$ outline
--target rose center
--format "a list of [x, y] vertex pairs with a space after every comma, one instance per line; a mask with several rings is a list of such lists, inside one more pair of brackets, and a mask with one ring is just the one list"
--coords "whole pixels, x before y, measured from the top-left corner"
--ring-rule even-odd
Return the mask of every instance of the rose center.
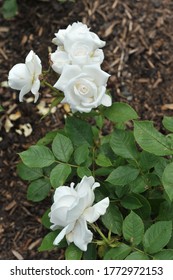
[[88, 94], [89, 89], [88, 88], [87, 86], [83, 84], [78, 83], [77, 82], [76, 87], [78, 91], [81, 95], [85, 95]]

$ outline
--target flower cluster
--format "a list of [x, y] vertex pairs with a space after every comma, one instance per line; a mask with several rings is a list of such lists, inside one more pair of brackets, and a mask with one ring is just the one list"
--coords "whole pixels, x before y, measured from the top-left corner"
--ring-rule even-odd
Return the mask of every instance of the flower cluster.
[[103, 62], [104, 56], [103, 52], [100, 48], [104, 46], [105, 42], [99, 39], [99, 38], [95, 33], [91, 32], [85, 24], [78, 22], [68, 26], [67, 29], [63, 29], [56, 33], [52, 43], [58, 45], [57, 50], [50, 55], [53, 70], [61, 75], [59, 79], [55, 84], [54, 87], [64, 92], [65, 97], [62, 101], [62, 103], [69, 103], [72, 112], [78, 111], [87, 113], [90, 112], [92, 108], [96, 108], [100, 105], [111, 106], [112, 102], [110, 96], [106, 94], [106, 86], [109, 75], [100, 68], [100, 64]]
[[[110, 96], [106, 94], [106, 87], [109, 74], [103, 71], [100, 66], [103, 61], [104, 57], [103, 51], [101, 49], [105, 44], [95, 33], [91, 32], [85, 24], [78, 22], [68, 26], [66, 29], [61, 29], [54, 35], [57, 36], [53, 39], [53, 43], [57, 45], [57, 50], [53, 53], [50, 54], [50, 62], [53, 70], [59, 74], [60, 76], [54, 86], [55, 88], [64, 92], [64, 99], [60, 102], [69, 104], [72, 112], [76, 112], [76, 111], [88, 113], [94, 108], [96, 108], [100, 105], [111, 106], [112, 102]], [[40, 80], [42, 69], [41, 62], [38, 56], [32, 51], [26, 57], [25, 63], [16, 64], [9, 72], [9, 86], [14, 89], [20, 90], [19, 100], [23, 102], [23, 96], [30, 91], [35, 95], [35, 102], [37, 101], [39, 96]], [[44, 81], [44, 75], [42, 75], [43, 79]]]
[[92, 241], [93, 235], [91, 231], [87, 227], [87, 222], [92, 223], [96, 221], [100, 216], [105, 214], [106, 210], [109, 205], [109, 198], [107, 197], [100, 201], [94, 205], [93, 204], [95, 197], [94, 193], [94, 189], [100, 186], [100, 184], [96, 182], [92, 176], [88, 177], [84, 176], [80, 183], [74, 188], [74, 183], [71, 183], [70, 187], [66, 186], [62, 186], [57, 188], [54, 195], [54, 202], [51, 208], [51, 211], [49, 215], [52, 224], [51, 229], [54, 230], [61, 228], [63, 228], [54, 241], [54, 244], [57, 245], [65, 236], [68, 243], [74, 242], [74, 244], [82, 250], [85, 251], [87, 250], [87, 245]]
[[[106, 87], [109, 74], [103, 71], [100, 66], [103, 61], [104, 55], [101, 49], [105, 44], [97, 35], [89, 30], [85, 24], [78, 22], [71, 25], [55, 34], [56, 38], [53, 39], [53, 43], [57, 45], [57, 49], [54, 53], [50, 54], [50, 62], [53, 70], [58, 73], [59, 78], [53, 87], [64, 92], [64, 97], [61, 103], [69, 103], [72, 112], [81, 112], [89, 113], [93, 108], [97, 108], [101, 104], [105, 106], [111, 106], [112, 102], [110, 97], [106, 92]], [[84, 176], [81, 182], [74, 188], [74, 183], [71, 183], [70, 187], [66, 186], [60, 186], [55, 190], [54, 201], [49, 214], [52, 230], [61, 229], [54, 242], [56, 246], [65, 236], [68, 243], [72, 242], [83, 251], [87, 251], [87, 245], [92, 241], [93, 235], [87, 226], [87, 222], [92, 223], [96, 221], [100, 216], [105, 214], [106, 210], [109, 205], [109, 197], [106, 198], [93, 205], [95, 198], [94, 192], [95, 188], [100, 186], [92, 176], [88, 177]], [[44, 71], [42, 74], [42, 65], [39, 57], [31, 50], [26, 58], [25, 63], [16, 64], [10, 71], [8, 79], [10, 87], [20, 91], [18, 100], [23, 101], [23, 97], [30, 91], [34, 94], [36, 103], [39, 96], [40, 80], [46, 84], [53, 88], [45, 79]]]

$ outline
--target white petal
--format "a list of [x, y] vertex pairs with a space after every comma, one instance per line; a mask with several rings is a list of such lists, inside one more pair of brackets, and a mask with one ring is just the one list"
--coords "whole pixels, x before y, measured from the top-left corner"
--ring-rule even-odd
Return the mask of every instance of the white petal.
[[93, 190], [93, 187], [95, 183], [95, 180], [93, 176], [87, 177], [88, 176], [84, 176], [79, 184], [75, 188], [79, 197], [80, 197], [80, 201], [83, 206], [83, 210], [89, 207], [93, 204], [95, 197]]
[[[86, 221], [83, 219], [79, 219], [75, 225], [75, 226], [73, 230], [73, 238], [70, 234], [70, 240], [74, 239], [73, 240], [74, 244], [83, 251], [86, 251], [87, 249], [87, 245], [92, 241], [93, 235], [91, 231], [89, 230], [88, 230]], [[68, 234], [66, 237], [68, 241]]]
[[58, 201], [65, 196], [74, 196], [76, 195], [76, 191], [74, 189], [67, 186], [59, 186], [61, 187], [56, 188], [54, 195], [54, 202]]
[[26, 63], [31, 61], [33, 57], [34, 53], [33, 50], [31, 50], [26, 57], [25, 62]]
[[24, 86], [30, 82], [31, 82], [31, 78], [30, 74], [27, 69], [26, 65], [22, 63], [21, 63], [13, 66], [11, 70], [9, 71], [8, 82], [9, 86], [14, 89], [19, 90], [21, 90]]
[[97, 34], [93, 33], [95, 32], [90, 32], [91, 35], [94, 41], [98, 48], [101, 48], [105, 46], [106, 42], [101, 40], [100, 39]]
[[75, 224], [69, 224], [71, 225], [67, 225], [58, 235], [55, 239], [53, 243], [54, 245], [58, 245], [60, 241], [64, 238], [65, 235], [67, 234], [73, 229], [74, 225]]
[[25, 95], [30, 91], [31, 87], [30, 85], [25, 85], [21, 90], [19, 94], [19, 101], [22, 102], [23, 100], [24, 95]]
[[35, 93], [37, 94], [33, 94], [35, 95], [34, 102], [35, 103], [36, 103], [39, 97], [39, 92]]
[[104, 94], [102, 100], [101, 99], [101, 104], [107, 107], [110, 107], [112, 104], [112, 100], [110, 96], [106, 94]]
[[92, 77], [97, 85], [98, 86], [106, 85], [107, 81], [110, 76], [108, 73], [102, 70], [101, 69], [99, 65], [95, 64], [91, 65], [87, 65], [83, 67], [83, 71], [89, 75], [91, 77]]
[[63, 91], [65, 87], [66, 87], [68, 82], [73, 78], [77, 76], [81, 73], [81, 68], [79, 66], [75, 65], [65, 65], [63, 68], [63, 70], [61, 75], [57, 82], [55, 83], [54, 87], [58, 89]]
[[42, 70], [41, 61], [39, 57], [31, 50], [27, 56], [25, 60], [26, 66], [28, 68], [28, 72], [29, 71], [31, 76], [39, 76], [41, 74]]
[[92, 64], [102, 64], [102, 63], [104, 59], [104, 54], [102, 50], [100, 49], [96, 49], [92, 56], [91, 56], [89, 61], [91, 65]]
[[40, 86], [40, 81], [38, 78], [33, 84], [31, 90], [31, 91], [34, 95], [38, 93]]
[[109, 199], [108, 197], [104, 199], [95, 204], [94, 206], [90, 207], [84, 211], [83, 215], [82, 216], [84, 219], [91, 223], [95, 222], [100, 216], [105, 214], [106, 210], [109, 205]]
[[63, 73], [62, 72], [62, 68], [63, 70], [64, 65], [69, 64], [70, 64], [70, 61], [68, 55], [65, 51], [58, 50], [53, 53], [51, 53], [50, 57], [53, 64], [52, 65], [52, 69], [59, 74]]

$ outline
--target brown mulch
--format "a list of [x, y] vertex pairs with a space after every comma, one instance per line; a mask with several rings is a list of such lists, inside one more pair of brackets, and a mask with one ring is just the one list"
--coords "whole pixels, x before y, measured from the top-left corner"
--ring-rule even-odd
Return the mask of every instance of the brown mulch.
[[[19, 2], [19, 14], [12, 20], [4, 20], [1, 16], [0, 21], [0, 82], [7, 81], [8, 72], [15, 63], [23, 62], [30, 49], [34, 50], [42, 60], [44, 68], [48, 68], [48, 53], [49, 49], [55, 50], [55, 46], [51, 42], [55, 32], [76, 21], [81, 21], [91, 27], [92, 31], [97, 33], [107, 43], [104, 49], [105, 59], [102, 68], [111, 75], [108, 85], [114, 101], [122, 101], [127, 102], [136, 109], [141, 119], [153, 120], [155, 125], [162, 131], [163, 130], [161, 122], [163, 115], [173, 115], [173, 30], [172, 26], [173, 20], [173, 0], [145, 0], [141, 1], [135, 0], [111, 0], [107, 1], [101, 0], [77, 0], [73, 3], [68, 1], [63, 4], [55, 0], [48, 1], [22, 0]], [[50, 205], [50, 198], [37, 204], [27, 201], [26, 196], [27, 184], [16, 175], [16, 166], [19, 160], [18, 153], [24, 150], [34, 143], [48, 131], [63, 126], [64, 119], [63, 108], [59, 108], [52, 114], [42, 120], [35, 104], [26, 102], [18, 103], [18, 93], [6, 87], [4, 82], [0, 88], [0, 103], [5, 108], [5, 113], [0, 113], [0, 259], [63, 259], [63, 251], [58, 251], [39, 253], [37, 250], [42, 238], [47, 232], [41, 224], [40, 219], [44, 212]], [[22, 123], [31, 125], [33, 131], [30, 136], [20, 135], [18, 131]], [[20, 114], [18, 119], [11, 121], [13, 125], [8, 133], [4, 127], [11, 114]], [[48, 106], [51, 100], [50, 91], [44, 88], [38, 103], [43, 99]], [[54, 76], [52, 82], [56, 81]]]

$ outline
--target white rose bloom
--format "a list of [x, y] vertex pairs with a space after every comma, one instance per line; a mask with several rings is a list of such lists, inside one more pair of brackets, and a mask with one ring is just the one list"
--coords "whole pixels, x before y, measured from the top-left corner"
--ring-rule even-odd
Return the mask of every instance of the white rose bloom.
[[84, 176], [80, 183], [74, 188], [74, 183], [71, 183], [70, 187], [66, 186], [61, 186], [56, 189], [54, 196], [54, 202], [51, 208], [51, 212], [49, 214], [50, 220], [52, 224], [51, 229], [55, 230], [59, 228], [63, 228], [54, 241], [54, 245], [58, 245], [58, 244], [65, 236], [68, 243], [74, 242], [74, 244], [82, 250], [85, 251], [87, 250], [87, 245], [92, 241], [93, 235], [91, 231], [87, 227], [87, 222], [92, 223], [96, 221], [100, 216], [105, 214], [106, 210], [109, 205], [109, 198], [107, 197], [104, 199], [93, 205], [94, 199], [95, 199], [94, 190], [95, 188], [100, 186], [100, 184], [96, 182], [92, 176], [88, 177]]
[[72, 46], [69, 52], [69, 53], [63, 50], [59, 46], [55, 52], [50, 54], [50, 58], [52, 63], [52, 67], [54, 71], [61, 75], [63, 68], [66, 64], [77, 65], [83, 66], [84, 65], [96, 64], [100, 65], [103, 61], [104, 57], [103, 51], [100, 49], [93, 50], [95, 49], [89, 47], [89, 46], [79, 42], [75, 42]]
[[85, 24], [78, 22], [68, 26], [66, 29], [60, 29], [58, 33], [54, 34], [57, 36], [52, 40], [58, 47], [56, 51], [50, 55], [53, 70], [61, 75], [64, 65], [69, 64], [82, 65], [99, 64], [99, 65], [103, 62], [104, 56], [103, 52], [100, 48], [104, 46], [105, 42], [99, 39], [99, 38], [95, 33], [91, 32]]
[[38, 56], [31, 50], [27, 56], [25, 60], [25, 63], [20, 63], [13, 66], [9, 73], [8, 79], [8, 83], [10, 87], [16, 90], [20, 90], [19, 99], [21, 101], [23, 101], [23, 96], [29, 92], [31, 91], [35, 96], [35, 98], [34, 102], [36, 102], [39, 96], [40, 81], [39, 76], [41, 75], [42, 71], [42, 67], [41, 62]]
[[96, 65], [88, 65], [81, 67], [77, 65], [65, 65], [62, 73], [58, 81], [55, 83], [54, 87], [64, 92], [65, 97], [62, 101], [62, 103], [68, 103], [73, 113], [76, 111], [89, 113], [92, 109], [97, 107], [101, 104], [108, 107], [112, 105], [111, 97], [106, 94], [106, 84], [108, 79], [110, 75], [105, 72], [101, 70], [100, 66]]
[[53, 43], [57, 45], [63, 45], [65, 50], [68, 51], [70, 49], [74, 42], [80, 41], [83, 42], [91, 43], [96, 46], [94, 47], [97, 48], [101, 48], [105, 46], [105, 42], [101, 40], [100, 39], [95, 33], [91, 32], [89, 28], [84, 24], [80, 22], [78, 22], [71, 25], [70, 25], [65, 29], [60, 29], [57, 34], [56, 32], [55, 35], [56, 36], [52, 41]]

